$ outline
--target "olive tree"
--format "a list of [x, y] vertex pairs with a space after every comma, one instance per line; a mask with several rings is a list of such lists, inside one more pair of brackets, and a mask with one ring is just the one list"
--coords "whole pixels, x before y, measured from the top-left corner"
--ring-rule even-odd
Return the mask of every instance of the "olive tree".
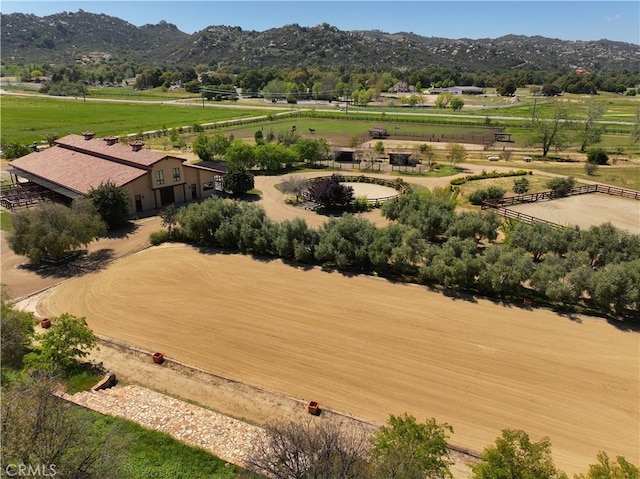
[[0, 320], [0, 342], [3, 346], [0, 349], [2, 366], [19, 366], [24, 356], [30, 347], [34, 334], [34, 317], [33, 313], [21, 311], [17, 309], [10, 303], [0, 298], [1, 303]]
[[89, 200], [84, 199], [75, 201], [71, 208], [55, 203], [46, 203], [32, 209], [16, 211], [12, 216], [14, 230], [8, 235], [8, 244], [14, 253], [28, 257], [32, 263], [38, 263], [43, 260], [60, 261], [69, 253], [83, 246], [87, 246], [91, 241], [106, 234], [106, 226], [93, 205]]

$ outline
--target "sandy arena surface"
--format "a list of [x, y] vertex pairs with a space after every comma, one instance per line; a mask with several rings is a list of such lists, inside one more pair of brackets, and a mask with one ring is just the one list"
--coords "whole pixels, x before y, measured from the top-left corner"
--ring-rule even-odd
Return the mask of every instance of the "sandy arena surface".
[[510, 206], [509, 209], [540, 218], [557, 224], [564, 225], [570, 224], [579, 226], [583, 229], [609, 222], [618, 228], [625, 230], [633, 234], [640, 234], [640, 201], [631, 199], [597, 193], [579, 195], [548, 201]]
[[535, 439], [550, 436], [557, 464], [568, 473], [583, 472], [601, 449], [613, 456], [622, 455], [637, 465], [640, 461], [639, 383], [640, 345], [637, 332], [624, 331], [602, 320], [588, 317], [565, 318], [548, 311], [497, 304], [484, 299], [450, 298], [416, 285], [392, 284], [380, 278], [364, 276], [349, 277], [338, 273], [288, 266], [277, 260], [263, 261], [232, 254], [203, 254], [185, 245], [162, 245], [116, 260], [109, 268], [69, 280], [45, 293], [37, 307], [40, 314], [53, 316], [65, 312], [86, 317], [94, 331], [147, 350], [163, 351], [167, 356], [204, 369], [303, 400], [316, 400], [327, 407], [378, 422], [385, 422], [389, 414], [407, 412], [422, 420], [429, 417], [454, 425], [452, 443], [478, 451], [493, 442], [503, 428], [523, 428]]

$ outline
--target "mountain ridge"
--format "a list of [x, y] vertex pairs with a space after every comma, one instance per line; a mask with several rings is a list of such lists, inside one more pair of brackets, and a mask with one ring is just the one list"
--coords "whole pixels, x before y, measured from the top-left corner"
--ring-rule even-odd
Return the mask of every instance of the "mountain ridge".
[[591, 71], [602, 70], [607, 71], [638, 70], [640, 63], [640, 45], [607, 40], [587, 41], [569, 41], [544, 37], [510, 34], [495, 38], [472, 39], [466, 38], [454, 39], [421, 36], [410, 32], [391, 33], [378, 30], [343, 31], [326, 23], [307, 28], [294, 23], [262, 31], [244, 30], [240, 27], [212, 25], [192, 34], [181, 32], [176, 25], [163, 20], [156, 24], [148, 24], [138, 27], [120, 18], [81, 11], [64, 12], [44, 17], [23, 13], [0, 14], [2, 61], [16, 63], [73, 63], [93, 52], [101, 52], [116, 60], [159, 65], [192, 65], [200, 63], [216, 67], [225, 67], [235, 71], [275, 67], [280, 68], [314, 67], [328, 69], [355, 69], [398, 70], [419, 69], [434, 65], [453, 67], [465, 71], [481, 70], [492, 71], [526, 69], [558, 71], [581, 67]]

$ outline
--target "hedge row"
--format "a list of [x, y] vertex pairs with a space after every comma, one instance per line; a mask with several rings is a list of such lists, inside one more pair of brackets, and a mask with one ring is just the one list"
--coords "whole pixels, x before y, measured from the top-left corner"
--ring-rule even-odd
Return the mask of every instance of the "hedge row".
[[529, 170], [512, 170], [505, 172], [499, 172], [495, 171], [489, 172], [483, 171], [482, 173], [474, 175], [469, 175], [462, 177], [452, 179], [450, 182], [451, 185], [461, 185], [470, 181], [487, 179], [496, 178], [531, 175], [534, 173]]

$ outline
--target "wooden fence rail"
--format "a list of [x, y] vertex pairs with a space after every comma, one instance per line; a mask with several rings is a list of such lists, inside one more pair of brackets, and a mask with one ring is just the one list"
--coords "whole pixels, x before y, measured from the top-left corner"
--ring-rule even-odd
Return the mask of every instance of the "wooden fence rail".
[[570, 196], [593, 193], [601, 193], [615, 196], [619, 196], [636, 200], [640, 200], [640, 192], [601, 184], [595, 184], [572, 188], [569, 190], [559, 192], [549, 191], [521, 195], [495, 200], [482, 201], [481, 209], [493, 208], [500, 215], [505, 217], [512, 218], [528, 223], [543, 223], [555, 228], [562, 228], [563, 226], [550, 222], [546, 220], [512, 210], [506, 207], [518, 204], [557, 199]]
[[585, 194], [596, 193], [600, 193], [633, 199], [640, 200], [640, 192], [601, 184], [594, 184], [571, 188], [570, 190], [552, 191], [546, 191], [519, 195], [495, 200], [488, 200], [483, 203], [482, 208], [496, 208], [540, 201], [546, 201], [566, 197]]

